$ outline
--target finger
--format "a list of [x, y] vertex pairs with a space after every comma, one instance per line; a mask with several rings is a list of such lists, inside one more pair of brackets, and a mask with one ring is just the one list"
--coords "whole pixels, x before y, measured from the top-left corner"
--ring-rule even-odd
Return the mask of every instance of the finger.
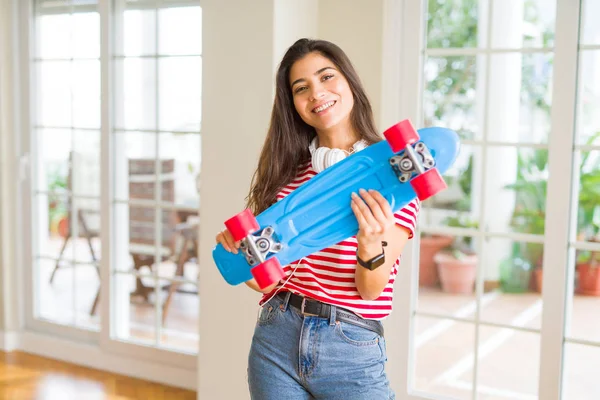
[[356, 203], [353, 198], [351, 203], [351, 207], [353, 211], [358, 222], [359, 227], [359, 231], [360, 229], [366, 233], [371, 233], [371, 228], [365, 219], [361, 211]]
[[387, 220], [390, 220], [394, 218], [394, 214], [393, 213], [390, 205], [387, 199], [384, 198], [379, 191], [371, 189], [370, 191], [369, 189], [369, 194], [378, 202]]
[[[375, 229], [377, 232], [377, 227], [386, 226], [386, 219], [384, 214], [379, 204], [368, 192], [363, 189], [360, 189], [359, 192], [361, 196], [361, 200], [367, 205], [368, 211], [364, 211], [369, 222]], [[371, 220], [369, 219], [369, 215], [373, 219]]]
[[223, 233], [224, 232], [219, 232], [216, 236], [215, 240], [216, 238], [217, 243], [221, 244], [226, 251], [231, 252], [231, 249], [227, 243], [227, 242]]
[[353, 200], [358, 208], [366, 223], [372, 230], [376, 232], [381, 229], [380, 225], [375, 218], [372, 213], [370, 209], [367, 205], [362, 198], [355, 193], [353, 193]]
[[235, 242], [231, 233], [227, 228], [223, 233], [226, 241], [231, 250], [234, 254], [238, 253], [237, 249], [239, 248], [239, 241]]
[[227, 230], [223, 231], [218, 233], [220, 234], [217, 234], [217, 240], [223, 247], [226, 251], [231, 252], [235, 254], [237, 254], [237, 250], [230, 232]]

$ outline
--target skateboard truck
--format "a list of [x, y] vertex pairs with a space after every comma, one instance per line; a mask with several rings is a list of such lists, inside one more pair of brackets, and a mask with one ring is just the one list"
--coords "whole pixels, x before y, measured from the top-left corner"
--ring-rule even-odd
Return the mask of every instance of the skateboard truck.
[[[387, 140], [393, 153], [397, 153], [404, 151], [403, 155], [395, 155], [390, 158], [389, 162], [395, 174], [403, 184], [409, 181], [419, 200], [423, 201], [432, 196], [447, 188], [447, 186], [441, 175], [435, 166], [435, 162], [431, 153], [427, 147], [420, 139], [419, 135], [412, 125], [409, 120], [404, 120], [388, 129], [383, 133]], [[414, 172], [416, 172], [416, 176], [412, 177]]]
[[260, 231], [260, 226], [258, 222], [250, 209], [246, 209], [225, 222], [227, 228], [236, 242], [240, 240], [240, 246], [242, 253], [250, 267], [252, 275], [261, 289], [262, 289], [284, 278], [285, 274], [276, 256], [266, 257], [271, 253], [277, 253], [282, 249], [283, 245], [273, 237], [274, 229], [270, 226], [266, 226], [259, 234], [255, 235], [255, 233]]
[[248, 263], [252, 266], [265, 262], [267, 253], [278, 253], [282, 248], [281, 243], [276, 242], [273, 237], [274, 229], [270, 226], [266, 226], [258, 237], [253, 234], [248, 235], [240, 241], [240, 246]]
[[433, 168], [435, 164], [434, 159], [426, 145], [422, 142], [416, 143], [414, 149], [410, 144], [406, 147], [404, 156], [396, 155], [390, 158], [390, 163], [396, 174], [402, 183], [408, 182], [413, 173], [422, 174], [427, 170]]

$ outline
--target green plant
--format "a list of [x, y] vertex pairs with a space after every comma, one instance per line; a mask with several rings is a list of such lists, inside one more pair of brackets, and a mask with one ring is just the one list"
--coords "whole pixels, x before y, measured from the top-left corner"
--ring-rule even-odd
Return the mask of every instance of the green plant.
[[[539, 149], [531, 154], [518, 154], [517, 174], [515, 183], [505, 186], [506, 189], [514, 190], [516, 194], [516, 201], [510, 224], [516, 232], [543, 235], [545, 230], [548, 162], [548, 151]], [[598, 235], [600, 224], [600, 160], [591, 158], [589, 153], [584, 153], [579, 168], [579, 183], [578, 223], [580, 235], [589, 239]], [[541, 267], [543, 252], [543, 245], [536, 243], [527, 243], [521, 250], [521, 256], [528, 260], [535, 267]], [[586, 145], [590, 145], [600, 138], [600, 131], [589, 138]], [[587, 252], [581, 252], [580, 256], [585, 257]]]
[[62, 173], [60, 167], [57, 167], [48, 174], [48, 220], [50, 226], [59, 219], [67, 215], [67, 204], [66, 193], [68, 190], [68, 179], [66, 174]]

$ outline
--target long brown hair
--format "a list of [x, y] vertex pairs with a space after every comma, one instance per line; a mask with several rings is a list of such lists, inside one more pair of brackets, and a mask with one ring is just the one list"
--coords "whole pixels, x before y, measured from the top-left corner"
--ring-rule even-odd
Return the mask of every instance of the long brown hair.
[[290, 70], [294, 63], [312, 52], [317, 52], [331, 61], [346, 78], [354, 98], [354, 104], [350, 117], [350, 121], [355, 131], [370, 144], [383, 140], [376, 130], [371, 105], [356, 71], [346, 54], [336, 45], [327, 41], [302, 38], [295, 42], [286, 52], [279, 66], [276, 76], [276, 90], [269, 128], [247, 198], [247, 206], [257, 215], [276, 202], [276, 194], [295, 177], [299, 166], [310, 159], [309, 144], [316, 135], [315, 129], [303, 121], [295, 109], [292, 92], [289, 81]]

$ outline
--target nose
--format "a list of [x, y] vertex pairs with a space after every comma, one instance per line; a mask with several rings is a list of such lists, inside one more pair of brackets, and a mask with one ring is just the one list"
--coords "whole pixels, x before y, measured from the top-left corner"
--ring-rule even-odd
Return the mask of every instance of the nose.
[[320, 99], [324, 97], [326, 93], [324, 87], [321, 85], [315, 85], [312, 90], [311, 93], [310, 100], [313, 101]]

